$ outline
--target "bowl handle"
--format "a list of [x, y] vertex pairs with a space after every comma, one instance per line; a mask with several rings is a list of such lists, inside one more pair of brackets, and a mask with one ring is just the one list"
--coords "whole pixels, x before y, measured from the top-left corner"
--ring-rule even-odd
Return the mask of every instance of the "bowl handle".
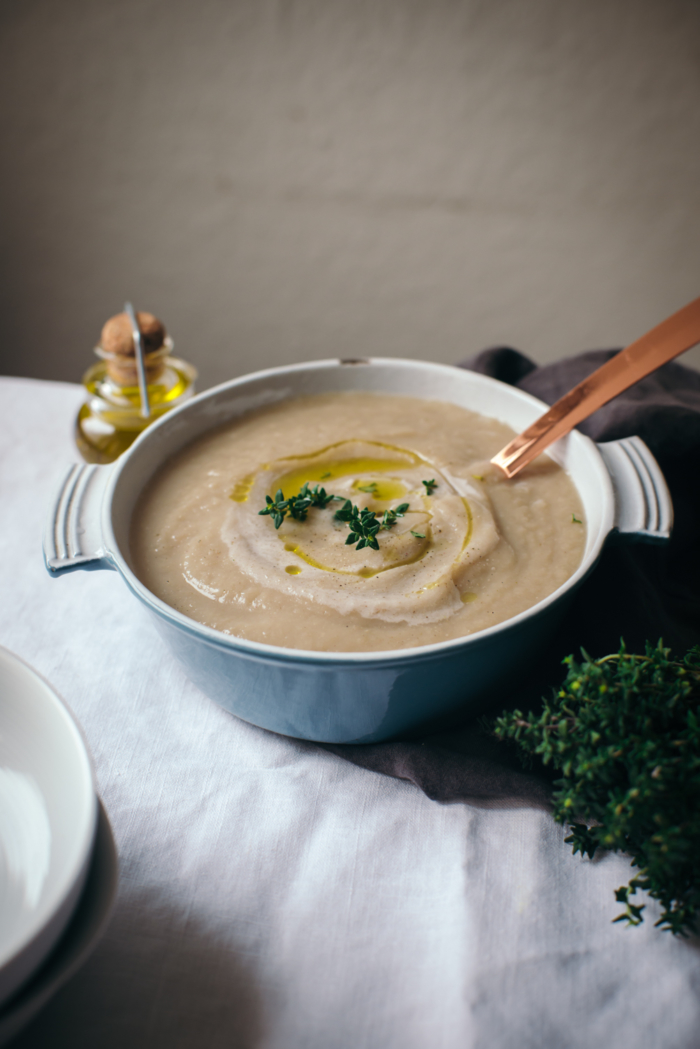
[[103, 545], [101, 523], [101, 511], [104, 491], [113, 467], [88, 464], [74, 464], [64, 478], [53, 500], [45, 528], [43, 546], [45, 563], [50, 575], [55, 576], [60, 573], [80, 569], [111, 569], [115, 567]]
[[645, 443], [638, 437], [634, 437], [598, 444], [598, 448], [611, 475], [615, 496], [615, 515], [612, 535], [629, 540], [653, 543], [665, 543], [670, 537], [673, 524], [673, 504], [664, 476], [656, 460]]

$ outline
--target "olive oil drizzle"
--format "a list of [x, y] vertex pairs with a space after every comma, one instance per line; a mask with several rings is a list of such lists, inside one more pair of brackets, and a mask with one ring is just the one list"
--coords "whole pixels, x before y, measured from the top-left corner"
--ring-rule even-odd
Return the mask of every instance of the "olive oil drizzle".
[[424, 557], [428, 551], [429, 540], [425, 547], [420, 548], [414, 555], [381, 567], [377, 569], [366, 567], [354, 571], [335, 568], [318, 561], [305, 552], [298, 544], [286, 543], [285, 550], [294, 554], [310, 566], [320, 570], [336, 574], [366, 578], [371, 578], [382, 573], [395, 568], [416, 563]]
[[[402, 478], [391, 477], [377, 481], [365, 476], [423, 465], [436, 472], [434, 465], [419, 454], [385, 442], [358, 439], [339, 441], [311, 453], [283, 457], [271, 463], [262, 463], [259, 473], [283, 462], [320, 460], [314, 464], [295, 469], [276, 477], [269, 490], [269, 496], [274, 496], [278, 489], [297, 493], [305, 483], [331, 482], [337, 478], [358, 475], [353, 485], [354, 489], [369, 493], [373, 503], [387, 503], [403, 497], [409, 490]], [[425, 543], [420, 545], [415, 554], [376, 569], [365, 567], [355, 570], [339, 569], [321, 562], [304, 551], [299, 543], [290, 542], [282, 535], [277, 536], [285, 545], [285, 549], [313, 568], [334, 574], [370, 578], [396, 568], [415, 564], [425, 557], [431, 546], [430, 523], [425, 526]], [[344, 446], [360, 443], [400, 454], [401, 458], [374, 458], [366, 456], [326, 459], [320, 458]], [[234, 485], [230, 497], [233, 501], [243, 503], [247, 501], [256, 479], [257, 473], [250, 473]], [[467, 517], [467, 525], [459, 556], [469, 544], [473, 530], [473, 516], [467, 498], [461, 497]], [[430, 508], [432, 488], [426, 485], [426, 492], [419, 495], [424, 509], [432, 519]], [[284, 569], [290, 575], [300, 574], [301, 568], [294, 571], [291, 565]]]
[[[271, 497], [279, 487], [284, 491], [297, 492], [304, 482], [327, 482], [350, 475], [364, 475], [376, 473], [385, 473], [419, 465], [428, 462], [416, 454], [392, 445], [371, 441], [341, 441], [323, 448], [312, 454], [286, 457], [276, 461], [279, 462], [317, 459], [345, 445], [361, 443], [399, 453], [402, 458], [395, 459], [361, 456], [331, 459], [323, 459], [318, 463], [293, 470], [276, 478], [269, 491]], [[262, 465], [263, 470], [272, 468], [273, 463]], [[387, 495], [385, 501], [400, 497]], [[354, 486], [359, 489], [359, 483]]]
[[230, 495], [230, 499], [236, 502], [245, 503], [248, 498], [255, 480], [255, 474], [251, 473], [236, 483]]

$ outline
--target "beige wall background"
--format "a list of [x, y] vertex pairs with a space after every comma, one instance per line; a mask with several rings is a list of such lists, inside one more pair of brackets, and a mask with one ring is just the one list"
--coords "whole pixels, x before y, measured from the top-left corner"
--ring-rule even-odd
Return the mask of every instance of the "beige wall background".
[[[200, 367], [202, 387], [257, 368], [325, 356], [391, 355], [451, 362], [493, 343], [512, 343], [542, 363], [586, 348], [624, 344], [700, 293], [700, 11], [697, 0], [117, 0], [4, 0], [0, 5], [0, 101], [2, 206], [0, 367], [4, 373], [79, 381], [103, 322], [128, 298], [163, 317], [180, 353]], [[700, 365], [697, 348], [685, 357]]]

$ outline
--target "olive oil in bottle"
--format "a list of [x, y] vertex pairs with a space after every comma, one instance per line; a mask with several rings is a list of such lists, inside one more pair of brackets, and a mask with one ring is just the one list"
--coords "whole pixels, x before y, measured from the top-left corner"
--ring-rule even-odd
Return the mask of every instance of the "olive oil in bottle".
[[115, 315], [104, 325], [100, 343], [94, 350], [100, 360], [89, 368], [83, 376], [83, 383], [89, 395], [87, 400], [79, 410], [75, 425], [75, 442], [82, 456], [87, 462], [104, 464], [112, 462], [127, 449], [145, 428], [169, 410], [190, 397], [195, 391], [196, 369], [186, 362], [172, 356], [173, 343], [161, 322], [151, 314], [139, 311], [136, 316], [144, 349], [144, 360], [150, 413], [148, 419], [142, 416], [134, 342], [130, 320], [126, 313]]

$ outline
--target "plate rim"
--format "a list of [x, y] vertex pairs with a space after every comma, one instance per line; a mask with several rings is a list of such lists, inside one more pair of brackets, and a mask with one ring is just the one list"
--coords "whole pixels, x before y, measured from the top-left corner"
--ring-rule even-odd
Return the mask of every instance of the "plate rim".
[[39, 1012], [58, 991], [84, 964], [104, 934], [113, 912], [119, 879], [118, 853], [111, 824], [102, 800], [97, 798], [97, 825], [92, 852], [84, 887], [69, 923], [53, 949], [37, 970], [0, 1011], [0, 1046], [15, 1037]]
[[50, 942], [38, 964], [42, 965], [46, 956], [52, 951], [71, 919], [83, 891], [94, 847], [98, 821], [98, 803], [95, 770], [91, 754], [84, 732], [73, 711], [49, 680], [18, 654], [0, 644], [0, 663], [7, 662], [20, 670], [22, 674], [38, 683], [47, 699], [53, 703], [76, 745], [76, 753], [81, 759], [90, 784], [87, 819], [83, 842], [72, 859], [62, 891], [57, 894], [51, 904], [37, 910], [31, 929], [9, 941], [7, 947], [0, 946], [0, 978], [10, 975], [9, 982], [11, 989], [4, 1001], [0, 1002], [0, 1009], [19, 992], [36, 967], [31, 965], [13, 988], [11, 972], [15, 966], [22, 972], [33, 950], [45, 936]]

